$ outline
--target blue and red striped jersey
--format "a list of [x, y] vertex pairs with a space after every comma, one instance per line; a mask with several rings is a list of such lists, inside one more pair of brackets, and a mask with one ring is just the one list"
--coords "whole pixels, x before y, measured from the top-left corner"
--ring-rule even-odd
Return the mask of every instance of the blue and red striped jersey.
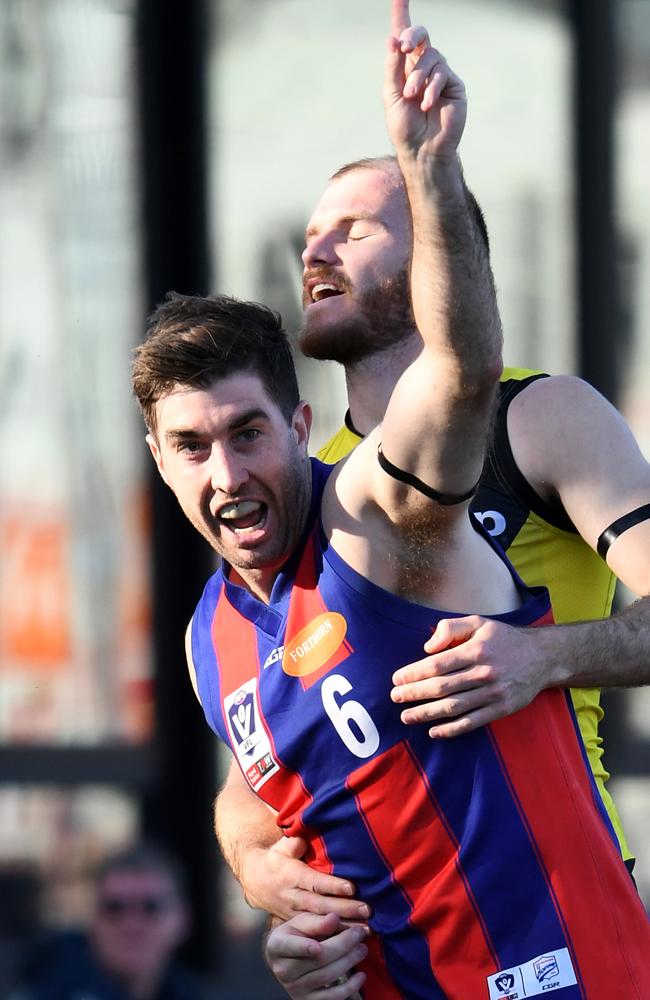
[[[284, 833], [307, 838], [311, 866], [351, 879], [373, 910], [370, 953], [364, 964], [366, 1000], [513, 1000], [559, 990], [563, 999], [650, 998], [650, 924], [621, 857], [590, 771], [568, 696], [562, 690], [544, 692], [517, 714], [454, 740], [430, 739], [426, 726], [405, 726], [389, 694], [397, 667], [422, 657], [422, 647], [438, 620], [453, 615], [407, 602], [358, 575], [328, 544], [317, 517], [328, 468], [315, 461], [313, 513], [303, 543], [277, 578], [268, 606], [229, 580], [221, 569], [210, 578], [192, 621], [192, 648], [200, 697], [209, 725], [229, 744], [251, 788], [275, 810]], [[545, 588], [525, 589], [515, 574], [524, 595], [519, 609], [494, 618], [516, 625], [535, 625], [553, 621]]]

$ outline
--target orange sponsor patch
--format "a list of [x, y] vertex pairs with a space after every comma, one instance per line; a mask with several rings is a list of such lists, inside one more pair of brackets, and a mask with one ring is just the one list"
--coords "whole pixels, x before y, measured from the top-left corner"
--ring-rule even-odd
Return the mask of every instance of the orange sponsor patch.
[[326, 612], [319, 615], [300, 630], [292, 639], [285, 643], [282, 665], [284, 672], [293, 677], [304, 677], [320, 669], [336, 652], [344, 641], [347, 629], [346, 619], [340, 614], [335, 612]]

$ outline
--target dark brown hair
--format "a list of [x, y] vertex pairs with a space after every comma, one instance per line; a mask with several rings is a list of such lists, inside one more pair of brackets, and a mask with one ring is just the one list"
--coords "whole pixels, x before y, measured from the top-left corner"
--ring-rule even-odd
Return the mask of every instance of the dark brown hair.
[[156, 433], [155, 403], [175, 387], [208, 388], [214, 381], [241, 372], [253, 373], [259, 377], [271, 399], [276, 403], [289, 424], [300, 397], [291, 348], [279, 314], [257, 303], [241, 301], [227, 296], [191, 296], [170, 292], [148, 319], [145, 341], [135, 350], [132, 368], [132, 385], [149, 431]]

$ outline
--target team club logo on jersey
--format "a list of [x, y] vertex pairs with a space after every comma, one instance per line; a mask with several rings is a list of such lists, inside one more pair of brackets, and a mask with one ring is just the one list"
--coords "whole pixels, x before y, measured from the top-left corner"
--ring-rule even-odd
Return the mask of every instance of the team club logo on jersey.
[[303, 677], [315, 672], [325, 665], [343, 643], [347, 630], [347, 623], [344, 617], [336, 612], [326, 612], [313, 619], [293, 637], [285, 642], [281, 668], [290, 676]]
[[564, 948], [559, 950], [542, 954], [519, 966], [504, 970], [487, 978], [490, 1000], [518, 1000], [522, 998], [544, 994], [576, 984], [576, 978], [568, 949]]
[[273, 755], [268, 734], [262, 722], [258, 704], [257, 691], [257, 678], [252, 678], [236, 691], [224, 698], [224, 713], [229, 731], [231, 744], [241, 767], [252, 788], [256, 790], [277, 771], [279, 766]]

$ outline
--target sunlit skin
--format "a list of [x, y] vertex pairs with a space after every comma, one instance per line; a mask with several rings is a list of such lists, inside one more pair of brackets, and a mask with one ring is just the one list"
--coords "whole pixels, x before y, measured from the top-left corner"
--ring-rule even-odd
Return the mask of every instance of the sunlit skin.
[[303, 259], [303, 304], [305, 311], [299, 346], [306, 355], [349, 363], [401, 340], [414, 329], [408, 293], [408, 267], [411, 245], [410, 219], [404, 190], [396, 172], [371, 168], [355, 170], [330, 182], [319, 202], [306, 229]]
[[156, 434], [146, 438], [163, 479], [172, 490], [188, 519], [219, 555], [234, 567], [245, 584], [258, 596], [267, 601], [277, 571], [297, 544], [308, 514], [311, 491], [311, 475], [307, 448], [312, 415], [308, 403], [299, 402], [289, 426], [280, 409], [267, 393], [260, 379], [252, 373], [239, 373], [214, 382], [208, 389], [176, 388], [156, 403]]
[[[128, 904], [120, 915], [103, 913], [99, 906], [93, 919], [91, 933], [93, 948], [103, 968], [112, 976], [124, 983], [135, 996], [145, 997], [154, 993], [170, 958], [187, 933], [189, 917], [186, 906], [178, 897], [170, 879], [165, 873], [146, 870], [114, 870], [106, 875], [99, 889], [99, 900], [116, 900]], [[160, 912], [152, 915], [143, 911], [140, 903], [147, 899], [153, 899], [160, 903]]]

